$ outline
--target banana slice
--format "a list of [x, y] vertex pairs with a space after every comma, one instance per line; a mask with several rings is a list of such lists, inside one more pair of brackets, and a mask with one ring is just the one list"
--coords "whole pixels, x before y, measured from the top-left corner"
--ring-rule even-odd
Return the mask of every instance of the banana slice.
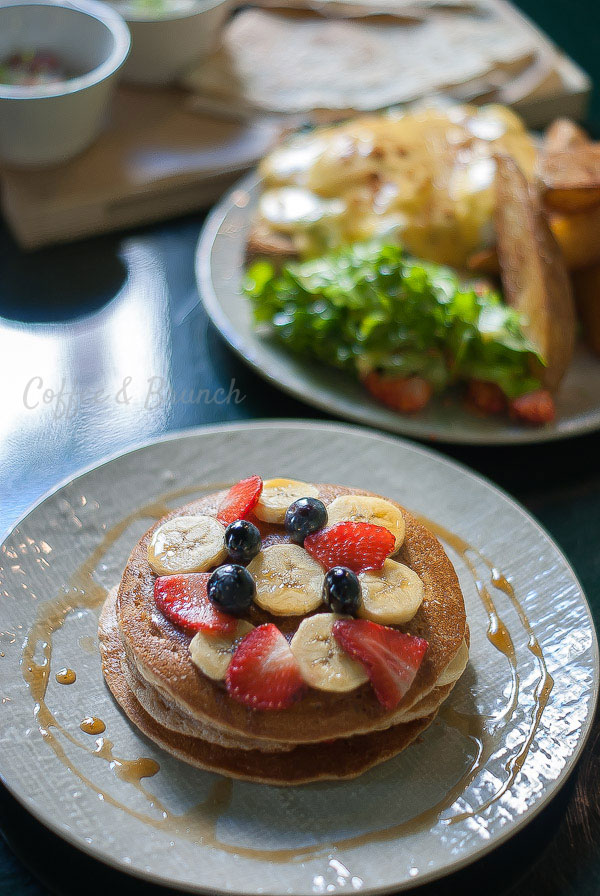
[[351, 691], [368, 681], [368, 677], [363, 667], [344, 652], [332, 634], [333, 623], [341, 616], [329, 613], [320, 613], [306, 619], [301, 623], [292, 640], [290, 647], [299, 666], [301, 674], [308, 685], [319, 690], [341, 693]]
[[395, 544], [394, 553], [399, 549], [404, 539], [405, 531], [405, 523], [403, 515], [397, 507], [384, 499], [363, 495], [342, 495], [335, 499], [327, 508], [329, 526], [345, 521], [365, 522], [387, 528], [394, 536]]
[[306, 614], [321, 605], [324, 579], [322, 566], [301, 547], [293, 544], [275, 544], [266, 548], [253, 559], [248, 568], [256, 583], [255, 602], [266, 611], [281, 616]]
[[239, 620], [235, 631], [231, 634], [223, 634], [199, 630], [193, 638], [189, 646], [189, 650], [192, 661], [205, 675], [214, 680], [224, 680], [229, 664], [238, 644], [255, 626], [245, 620]]
[[155, 531], [148, 547], [148, 560], [154, 572], [158, 575], [205, 571], [223, 561], [227, 555], [224, 542], [225, 528], [219, 521], [212, 517], [204, 515], [176, 517], [166, 522]]
[[255, 515], [260, 519], [266, 522], [283, 524], [285, 520], [285, 515], [290, 504], [302, 497], [318, 497], [319, 491], [313, 484], [284, 478], [275, 478], [264, 482], [260, 498], [254, 510]]
[[358, 611], [359, 616], [381, 624], [400, 624], [408, 622], [413, 618], [422, 602], [424, 594], [423, 582], [415, 572], [403, 564], [387, 558], [381, 570], [363, 572], [359, 574], [362, 596]]
[[444, 686], [458, 680], [463, 673], [469, 660], [469, 650], [465, 639], [464, 638], [457, 652], [443, 671], [436, 682], [436, 687]]

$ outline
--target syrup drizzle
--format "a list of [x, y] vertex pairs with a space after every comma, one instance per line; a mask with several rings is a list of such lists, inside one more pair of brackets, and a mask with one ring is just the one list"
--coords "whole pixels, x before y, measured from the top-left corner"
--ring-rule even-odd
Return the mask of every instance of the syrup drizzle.
[[526, 759], [534, 739], [544, 710], [547, 704], [554, 685], [554, 680], [549, 672], [541, 646], [530, 623], [523, 606], [516, 596], [514, 588], [500, 570], [481, 552], [455, 534], [427, 518], [419, 517], [423, 524], [459, 554], [472, 574], [478, 594], [488, 614], [488, 624], [487, 637], [496, 649], [507, 657], [511, 668], [512, 690], [511, 697], [500, 718], [510, 718], [515, 711], [518, 699], [519, 683], [514, 645], [501, 618], [488, 588], [479, 578], [476, 567], [472, 559], [472, 554], [488, 569], [491, 586], [507, 596], [518, 615], [520, 622], [528, 636], [527, 648], [535, 658], [539, 676], [534, 693], [534, 703], [528, 733], [520, 749], [509, 755], [504, 765], [506, 776], [505, 780], [492, 796], [474, 810], [465, 811], [452, 816], [447, 823], [457, 823], [482, 812], [503, 796], [512, 786]]
[[[472, 576], [479, 597], [488, 617], [487, 637], [494, 648], [506, 657], [510, 667], [511, 685], [509, 697], [500, 714], [490, 718], [477, 714], [463, 713], [444, 703], [438, 717], [473, 743], [474, 755], [470, 765], [458, 781], [438, 803], [411, 819], [390, 827], [323, 845], [267, 851], [225, 844], [217, 838], [216, 825], [232, 799], [233, 780], [221, 777], [212, 786], [206, 799], [182, 815], [174, 815], [140, 782], [155, 775], [161, 767], [150, 758], [126, 759], [114, 755], [112, 741], [99, 736], [94, 750], [82, 742], [56, 720], [45, 700], [51, 666], [53, 633], [60, 629], [71, 612], [83, 608], [99, 610], [106, 596], [106, 589], [94, 579], [94, 573], [105, 554], [134, 521], [145, 518], [159, 519], [171, 510], [169, 503], [178, 498], [206, 493], [227, 487], [232, 483], [215, 483], [202, 487], [178, 489], [130, 514], [109, 530], [95, 550], [75, 573], [67, 589], [42, 607], [26, 638], [22, 654], [22, 673], [33, 699], [35, 716], [41, 736], [62, 763], [101, 799], [154, 828], [237, 855], [274, 862], [286, 862], [325, 854], [333, 848], [350, 848], [372, 842], [384, 842], [431, 827], [437, 823], [449, 825], [480, 814], [500, 798], [512, 785], [527, 757], [553, 686], [543, 653], [523, 607], [506, 577], [480, 551], [460, 537], [430, 520], [420, 517], [423, 523], [461, 557]], [[508, 756], [504, 765], [506, 777], [494, 794], [482, 804], [456, 814], [446, 815], [480, 771], [493, 751], [491, 733], [513, 716], [519, 701], [519, 677], [514, 644], [487, 585], [507, 596], [528, 636], [528, 648], [535, 658], [540, 673], [534, 694], [534, 704], [526, 738], [519, 748]], [[74, 746], [105, 761], [118, 778], [136, 787], [146, 798], [150, 808], [158, 812], [158, 818], [131, 809], [94, 784], [70, 759], [55, 732], [59, 733]], [[90, 735], [103, 733], [105, 726], [101, 720], [90, 717], [81, 723], [82, 730]], [[55, 679], [62, 684], [72, 683], [76, 677], [72, 669], [61, 669]], [[489, 571], [489, 584], [481, 580], [474, 558]]]
[[106, 729], [105, 723], [101, 719], [91, 716], [83, 719], [78, 727], [85, 733], [91, 735], [98, 735], [103, 733]]
[[57, 683], [64, 685], [68, 685], [73, 684], [76, 680], [76, 675], [75, 671], [69, 668], [65, 667], [57, 672], [55, 676]]

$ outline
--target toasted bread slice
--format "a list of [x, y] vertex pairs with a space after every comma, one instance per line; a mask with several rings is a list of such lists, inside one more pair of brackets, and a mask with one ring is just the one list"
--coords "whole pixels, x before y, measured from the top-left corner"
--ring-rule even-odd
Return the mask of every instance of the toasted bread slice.
[[278, 234], [274, 233], [261, 223], [256, 223], [249, 236], [246, 246], [246, 261], [249, 263], [261, 257], [270, 259], [276, 264], [298, 258], [298, 254], [294, 246], [292, 239], [284, 234]]
[[523, 314], [526, 321], [525, 331], [547, 365], [538, 373], [545, 387], [552, 391], [557, 389], [571, 361], [575, 344], [576, 317], [570, 280], [562, 253], [551, 231], [537, 192], [529, 183], [513, 159], [501, 155], [497, 158], [495, 222], [498, 254], [505, 301]]

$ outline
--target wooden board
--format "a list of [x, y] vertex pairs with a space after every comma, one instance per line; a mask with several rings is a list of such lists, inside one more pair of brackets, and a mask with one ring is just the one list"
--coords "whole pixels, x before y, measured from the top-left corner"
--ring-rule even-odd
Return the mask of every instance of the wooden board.
[[177, 90], [123, 89], [117, 91], [110, 120], [105, 131], [89, 149], [68, 163], [48, 169], [29, 170], [5, 169], [2, 173], [2, 198], [5, 217], [20, 244], [27, 249], [165, 218], [210, 205], [245, 170], [253, 166], [278, 137], [281, 127], [274, 121], [237, 122], [203, 115], [189, 108], [187, 93]]

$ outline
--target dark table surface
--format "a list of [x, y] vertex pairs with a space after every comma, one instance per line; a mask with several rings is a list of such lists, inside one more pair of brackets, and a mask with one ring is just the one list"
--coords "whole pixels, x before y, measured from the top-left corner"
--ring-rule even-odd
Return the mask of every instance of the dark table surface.
[[[21, 253], [5, 229], [0, 229], [0, 534], [9, 528], [31, 503], [71, 473], [108, 455], [165, 432], [199, 424], [262, 417], [318, 418], [316, 411], [273, 390], [233, 356], [208, 321], [196, 291], [193, 267], [194, 247], [204, 217], [200, 214], [151, 227], [30, 254]], [[557, 799], [521, 833], [485, 859], [444, 881], [421, 888], [422, 895], [486, 892], [494, 896], [534, 894], [591, 896], [600, 892], [600, 722], [599, 718], [577, 769]], [[600, 620], [600, 438], [599, 434], [555, 444], [517, 448], [436, 447], [479, 471], [509, 491], [540, 520], [570, 559], [587, 593], [597, 624]], [[128, 878], [77, 852], [34, 821], [0, 784], [0, 893], [15, 896], [99, 894], [119, 885], [132, 894], [164, 895], [167, 891]], [[597, 0], [522, 0], [521, 4], [600, 84], [599, 17]], [[219, 387], [229, 390], [233, 381], [245, 399], [238, 403], [185, 404], [185, 390], [202, 388], [211, 397]], [[600, 98], [595, 96], [589, 120], [594, 132], [600, 132]], [[111, 399], [100, 405], [89, 397], [101, 387]], [[147, 401], [150, 379], [155, 397]], [[44, 390], [54, 393], [45, 404]]]

